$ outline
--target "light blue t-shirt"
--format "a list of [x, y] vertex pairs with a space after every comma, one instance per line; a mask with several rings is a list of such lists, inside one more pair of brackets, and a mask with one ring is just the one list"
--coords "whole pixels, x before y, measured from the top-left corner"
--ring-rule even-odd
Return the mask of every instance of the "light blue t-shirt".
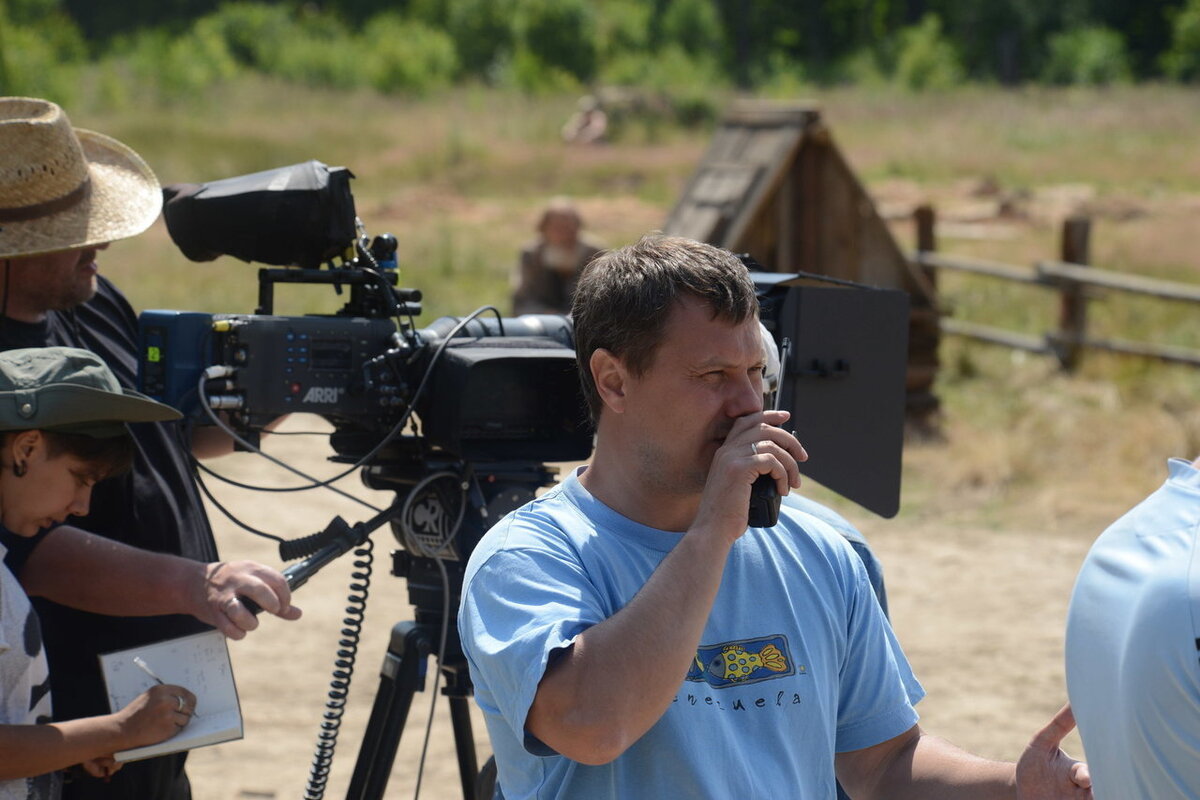
[[832, 509], [793, 491], [782, 498], [781, 505], [793, 507], [814, 517], [827, 524], [844, 538], [862, 561], [877, 599], [885, 615], [888, 616], [889, 610], [882, 566], [864, 535], [846, 518]]
[[[842, 538], [824, 523], [785, 504], [777, 528], [749, 530], [733, 547], [694, 662], [664, 716], [618, 759], [602, 767], [578, 764], [554, 753], [524, 731], [524, 722], [551, 654], [624, 607], [683, 535], [636, 524], [597, 501], [573, 476], [499, 522], [476, 547], [467, 567], [459, 625], [479, 704], [485, 716], [498, 767], [498, 781], [505, 798], [668, 798], [786, 797], [790, 800], [830, 800], [835, 796], [834, 753], [876, 745], [909, 729], [918, 721], [913, 705], [923, 694], [875, 598], [862, 562]], [[632, 649], [611, 666], [632, 681], [656, 657], [653, 649]]]
[[1094, 796], [1100, 800], [1194, 800], [1200, 796], [1200, 563], [1197, 552], [1197, 534], [1200, 523], [1200, 473], [1186, 461], [1171, 459], [1166, 483], [1107, 529], [1093, 545], [1078, 576], [1068, 612], [1066, 658], [1068, 692], [1089, 763]]

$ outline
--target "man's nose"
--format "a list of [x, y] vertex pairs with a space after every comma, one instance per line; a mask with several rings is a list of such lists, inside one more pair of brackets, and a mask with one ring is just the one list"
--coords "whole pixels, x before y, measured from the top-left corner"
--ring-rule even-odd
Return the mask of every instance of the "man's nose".
[[763, 388], [761, 378], [752, 373], [748, 373], [740, 380], [736, 381], [735, 385], [731, 386], [729, 395], [726, 401], [726, 414], [733, 419], [763, 410]]

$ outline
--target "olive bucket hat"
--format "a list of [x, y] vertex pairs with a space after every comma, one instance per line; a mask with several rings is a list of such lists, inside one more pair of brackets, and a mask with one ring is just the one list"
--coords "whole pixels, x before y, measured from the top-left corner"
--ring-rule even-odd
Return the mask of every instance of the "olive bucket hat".
[[109, 439], [129, 432], [124, 423], [164, 421], [181, 418], [180, 413], [137, 392], [122, 388], [113, 374], [98, 356], [86, 350], [64, 347], [21, 348], [0, 353], [0, 431], [39, 429]]
[[0, 97], [0, 258], [47, 253], [97, 245], [136, 235], [152, 225], [162, 206], [161, 188], [154, 174], [142, 158], [128, 146], [101, 134], [73, 127], [62, 108], [46, 100], [21, 97]]

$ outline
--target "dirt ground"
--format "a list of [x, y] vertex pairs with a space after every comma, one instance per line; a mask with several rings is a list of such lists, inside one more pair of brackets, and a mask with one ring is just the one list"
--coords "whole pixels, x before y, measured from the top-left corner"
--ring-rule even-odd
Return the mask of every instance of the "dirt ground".
[[[919, 706], [925, 728], [986, 757], [1016, 759], [1029, 736], [1065, 701], [1061, 640], [1067, 601], [1076, 570], [1098, 528], [1095, 522], [1047, 525], [1045, 530], [999, 530], [949, 521], [904, 523], [848, 512], [872, 542], [885, 566], [893, 623], [929, 695]], [[262, 628], [231, 648], [245, 722], [245, 740], [194, 751], [188, 765], [197, 800], [257, 800], [302, 798], [345, 609], [351, 563], [345, 556], [312, 579], [295, 597], [306, 616], [295, 624], [264, 617]], [[374, 535], [377, 558], [356, 670], [326, 797], [343, 798], [354, 768], [392, 625], [412, 617], [403, 581], [388, 574], [394, 539], [383, 529]], [[447, 702], [427, 689], [416, 697], [398, 750], [386, 797], [414, 797], [431, 706], [434, 712], [419, 796], [430, 800], [462, 797]], [[269, 496], [218, 485], [217, 496], [250, 524], [293, 538], [320, 529], [337, 513], [354, 522], [371, 516], [369, 510], [324, 491]], [[212, 511], [222, 555], [280, 564], [274, 544], [243, 532]], [[273, 438], [269, 452], [317, 474], [330, 475], [324, 437]], [[296, 482], [251, 456], [239, 454], [211, 464], [227, 475], [277, 486]], [[476, 746], [482, 761], [490, 752], [481, 718], [473, 708]], [[349, 491], [382, 504], [389, 496], [365, 490], [353, 476], [341, 483]], [[321, 422], [290, 420], [284, 430], [323, 430]], [[1076, 756], [1082, 750], [1074, 734], [1066, 746]]]

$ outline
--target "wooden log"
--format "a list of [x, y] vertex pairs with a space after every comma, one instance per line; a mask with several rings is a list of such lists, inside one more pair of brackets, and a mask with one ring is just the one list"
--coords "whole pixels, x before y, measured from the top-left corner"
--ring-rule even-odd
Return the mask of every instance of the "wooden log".
[[960, 256], [951, 256], [943, 254], [918, 251], [910, 255], [914, 262], [931, 271], [942, 270], [950, 270], [980, 275], [1018, 283], [1031, 284], [1044, 284], [1047, 280], [1035, 270], [999, 262]]
[[1035, 353], [1047, 355], [1056, 352], [1045, 338], [1026, 335], [990, 326], [959, 320], [944, 318], [941, 324], [941, 329], [944, 334], [954, 335]]
[[1149, 358], [1171, 363], [1200, 367], [1200, 351], [1193, 349], [1119, 340], [1086, 339], [1082, 344], [1086, 347], [1118, 354]]
[[[1077, 368], [1083, 352], [1081, 344], [1086, 337], [1087, 317], [1087, 300], [1083, 284], [1075, 281], [1063, 281], [1060, 291], [1058, 348], [1056, 353], [1062, 370], [1072, 372]], [[1062, 232], [1061, 255], [1062, 261], [1086, 268], [1090, 259], [1090, 219], [1085, 217], [1072, 217], [1064, 220]]]
[[1140, 294], [1160, 299], [1184, 302], [1200, 303], [1200, 285], [1183, 283], [1152, 278], [1056, 261], [1042, 261], [1035, 266], [1043, 283], [1072, 282], [1087, 286]]
[[[906, 379], [906, 415], [910, 426], [931, 435], [937, 434], [940, 402], [933, 389], [940, 363], [939, 355], [941, 336], [936, 270], [919, 265], [912, 275], [920, 291], [910, 293], [908, 364]], [[914, 211], [917, 251], [923, 254], [932, 254], [936, 249], [936, 210], [926, 203]]]

